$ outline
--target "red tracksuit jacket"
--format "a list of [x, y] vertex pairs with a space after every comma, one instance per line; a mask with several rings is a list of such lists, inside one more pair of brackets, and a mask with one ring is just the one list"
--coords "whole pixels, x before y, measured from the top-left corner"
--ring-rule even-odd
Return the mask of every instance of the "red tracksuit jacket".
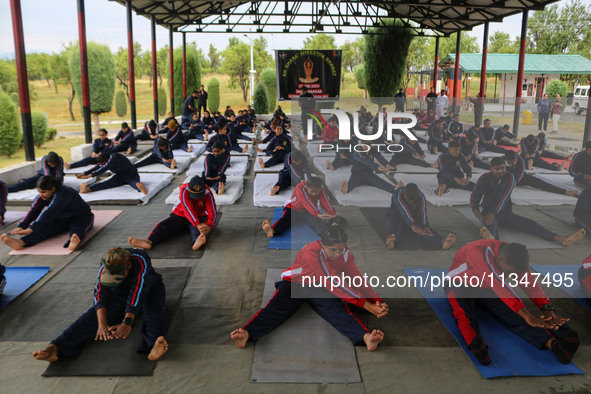
[[319, 202], [323, 210], [330, 215], [334, 215], [336, 212], [330, 201], [323, 187], [318, 196], [311, 196], [307, 191], [305, 187], [308, 181], [302, 181], [296, 186], [291, 198], [287, 203], [286, 206], [287, 207], [300, 212], [306, 212], [316, 217], [320, 213]]
[[208, 224], [213, 230], [217, 215], [217, 210], [215, 200], [212, 192], [208, 186], [206, 186], [205, 195], [203, 199], [191, 199], [189, 190], [188, 189], [188, 183], [181, 185], [179, 196], [180, 201], [174, 209], [173, 213], [179, 216], [187, 218], [194, 227], [202, 223], [199, 219], [200, 216], [207, 216], [205, 223]]

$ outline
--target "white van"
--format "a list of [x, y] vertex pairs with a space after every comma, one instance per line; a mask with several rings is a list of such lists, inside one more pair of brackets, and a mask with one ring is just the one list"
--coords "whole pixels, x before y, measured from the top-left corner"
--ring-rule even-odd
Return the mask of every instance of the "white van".
[[588, 98], [589, 90], [590, 86], [578, 85], [574, 91], [572, 107], [577, 115], [581, 114], [582, 112], [587, 110], [588, 102]]

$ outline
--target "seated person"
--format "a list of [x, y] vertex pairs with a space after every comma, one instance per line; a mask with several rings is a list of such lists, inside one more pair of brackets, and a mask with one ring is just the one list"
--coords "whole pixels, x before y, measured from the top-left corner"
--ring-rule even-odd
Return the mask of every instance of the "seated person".
[[[369, 331], [349, 310], [344, 301], [365, 309], [380, 319], [388, 314], [388, 306], [370, 286], [358, 287], [342, 286], [329, 289], [325, 287], [317, 289], [307, 298], [292, 297], [292, 287], [303, 286], [304, 276], [318, 283], [325, 283], [321, 280], [327, 275], [340, 277], [344, 275], [356, 279], [362, 276], [354, 261], [354, 257], [346, 245], [347, 236], [342, 228], [332, 227], [322, 233], [321, 239], [308, 244], [299, 251], [293, 264], [282, 273], [282, 280], [274, 284], [277, 290], [265, 308], [256, 313], [252, 319], [242, 328], [232, 331], [231, 339], [238, 348], [244, 348], [248, 341], [256, 341], [277, 328], [296, 312], [303, 303], [308, 302], [312, 308], [341, 333], [349, 338], [355, 345], [364, 343], [369, 351], [375, 351], [383, 338], [383, 332], [377, 330]], [[309, 287], [303, 287], [302, 291], [310, 291]], [[332, 296], [326, 292], [331, 291]], [[357, 279], [350, 282], [356, 283]]]
[[340, 138], [337, 142], [337, 147], [335, 153], [335, 157], [333, 161], [327, 160], [326, 165], [329, 170], [334, 171], [339, 168], [345, 166], [352, 164], [352, 147], [351, 140], [340, 140]]
[[[260, 157], [258, 161], [261, 168], [267, 168], [284, 162], [285, 158], [292, 148], [292, 142], [288, 135], [284, 134], [282, 125], [278, 125], [275, 129], [275, 137], [270, 140], [264, 152], [271, 156], [266, 162]], [[257, 151], [262, 152], [264, 151], [257, 147]]]
[[[254, 109], [251, 108], [247, 110], [248, 112], [248, 124], [252, 133], [252, 131], [258, 122], [258, 120], [255, 112]], [[285, 121], [286, 122], [290, 122], [288, 118], [286, 116]]]
[[143, 314], [142, 340], [137, 352], [146, 355], [150, 361], [157, 361], [168, 351], [168, 344], [163, 336], [166, 330], [165, 289], [161, 275], [156, 272], [152, 266], [150, 257], [145, 251], [137, 249], [112, 248], [103, 256], [94, 292], [94, 305], [83, 314], [44, 349], [33, 352], [33, 357], [40, 361], [55, 362], [62, 358], [73, 358], [81, 353], [85, 344], [93, 340], [98, 341], [125, 339], [130, 335], [136, 315]]
[[571, 164], [569, 168], [569, 174], [573, 177], [574, 183], [581, 187], [585, 187], [587, 183], [591, 180], [591, 141], [587, 141], [585, 144], [585, 149], [574, 156], [572, 160]]
[[588, 183], [584, 189], [579, 196], [573, 214], [575, 221], [584, 228], [587, 232], [591, 233], [591, 183]]
[[217, 210], [213, 193], [202, 178], [198, 176], [194, 176], [189, 183], [181, 184], [179, 195], [179, 202], [175, 207], [169, 217], [157, 224], [150, 234], [148, 239], [140, 239], [129, 237], [128, 241], [132, 246], [145, 249], [149, 249], [168, 238], [184, 232], [189, 232], [191, 239], [192, 249], [197, 250], [207, 243], [207, 236], [216, 224]]
[[61, 156], [52, 151], [41, 159], [41, 168], [36, 175], [28, 178], [20, 179], [17, 184], [8, 187], [8, 192], [12, 193], [24, 190], [35, 188], [39, 179], [43, 176], [50, 176], [58, 180], [60, 184], [63, 183], [64, 175], [64, 162]]
[[206, 110], [204, 113], [202, 120], [203, 126], [204, 128], [204, 132], [207, 131], [209, 135], [217, 130], [217, 128], [215, 119], [211, 116], [210, 112]]
[[449, 124], [447, 128], [447, 133], [451, 138], [453, 140], [459, 140], [461, 135], [464, 133], [464, 127], [462, 123], [460, 121], [460, 116], [461, 115], [457, 114], [453, 116], [453, 119]]
[[139, 134], [135, 136], [136, 142], [142, 140], [153, 140], [158, 138], [158, 124], [153, 120], [149, 120], [151, 121], [146, 121], [143, 128]]
[[266, 143], [270, 142], [276, 135], [275, 130], [277, 126], [281, 126], [284, 132], [286, 131], [282, 124], [282, 123], [279, 116], [278, 116], [272, 120], [268, 128], [268, 135], [262, 140], [259, 142]]
[[135, 169], [153, 164], [159, 163], [171, 169], [175, 169], [176, 165], [176, 161], [173, 153], [169, 143], [165, 138], [161, 137], [154, 141], [153, 151], [147, 156], [134, 164]]
[[203, 122], [199, 119], [199, 115], [196, 113], [194, 113], [188, 127], [189, 132], [186, 136], [186, 140], [192, 139], [196, 139], [204, 141], [208, 141], [209, 133], [204, 127]]
[[245, 122], [241, 123], [235, 115], [231, 115], [230, 120], [227, 124], [228, 131], [228, 135], [232, 138], [236, 140], [241, 139], [251, 142], [255, 139], [244, 135], [243, 132], [248, 132]]
[[109, 153], [113, 152], [114, 148], [114, 142], [107, 138], [108, 132], [106, 129], [99, 129], [98, 134], [98, 138], [93, 141], [92, 152], [90, 157], [80, 160], [80, 161], [68, 164], [69, 163], [64, 163], [64, 167], [67, 169], [79, 168], [84, 166], [96, 164], [96, 158], [101, 152], [105, 152]]
[[436, 120], [436, 116], [433, 110], [429, 109], [425, 115], [417, 117], [417, 124], [416, 128], [419, 130], [428, 130], [433, 122]]
[[137, 149], [137, 142], [133, 131], [125, 121], [121, 125], [121, 129], [116, 136], [113, 142], [114, 142], [115, 147], [113, 148], [113, 152], [126, 152], [126, 154], [134, 153]]
[[568, 246], [576, 242], [585, 236], [585, 230], [582, 229], [568, 236], [558, 235], [548, 230], [533, 220], [515, 214], [512, 210], [511, 194], [515, 185], [515, 178], [512, 173], [506, 171], [505, 159], [501, 157], [496, 157], [491, 160], [491, 172], [481, 175], [471, 195], [470, 205], [475, 217], [483, 224], [480, 234], [483, 239], [499, 239], [498, 229], [501, 224], [539, 237], [548, 241], [554, 241], [560, 243], [564, 246]]
[[[455, 282], [459, 279], [465, 286], [455, 286], [446, 288], [446, 293], [459, 329], [469, 348], [481, 365], [489, 365], [492, 361], [488, 353], [488, 347], [479, 329], [477, 308], [483, 309], [510, 330], [538, 349], [550, 349], [562, 364], [569, 364], [579, 346], [578, 334], [567, 325], [568, 319], [557, 316], [553, 307], [529, 269], [529, 255], [525, 245], [491, 240], [479, 240], [467, 244], [456, 253], [448, 275]], [[523, 302], [506, 282], [502, 283], [500, 275], [507, 277], [514, 275], [521, 279], [517, 283], [540, 310], [543, 316], [529, 312]], [[492, 277], [491, 281], [482, 281], [479, 287], [474, 287], [469, 278], [476, 277]]]
[[538, 152], [541, 158], [542, 157], [560, 160], [571, 160], [574, 156], [574, 152], [567, 156], [563, 156], [554, 152], [547, 150], [547, 141], [545, 133], [541, 132], [537, 136], [539, 143]]
[[217, 142], [213, 144], [212, 153], [205, 156], [204, 170], [201, 177], [204, 179], [207, 186], [211, 187], [216, 191], [218, 195], [222, 195], [224, 191], [226, 182], [226, 177], [225, 172], [230, 163], [230, 155], [224, 155], [225, 148], [221, 143]]
[[228, 124], [226, 120], [221, 120], [217, 126], [218, 127], [217, 134], [210, 138], [206, 148], [210, 152], [214, 143], [219, 142], [224, 145], [226, 152], [225, 154], [230, 155], [231, 150], [236, 152], [245, 153], [248, 151], [249, 145], [245, 145], [244, 148], [240, 147], [236, 138], [229, 134]]
[[6, 211], [6, 206], [8, 190], [8, 186], [4, 182], [0, 180], [0, 226], [4, 225], [4, 219]]
[[396, 167], [390, 164], [373, 145], [365, 145], [369, 148], [367, 152], [361, 151], [360, 152], [354, 151], [352, 154], [352, 165], [350, 177], [348, 181], [342, 182], [341, 187], [342, 194], [347, 194], [359, 186], [365, 185], [372, 186], [390, 193], [394, 192], [394, 186], [374, 173], [376, 171], [384, 173], [391, 171], [395, 171]]
[[447, 148], [444, 144], [444, 142], [449, 142], [450, 138], [446, 133], [444, 122], [441, 118], [432, 123], [428, 130], [428, 140], [427, 145], [430, 152], [434, 154], [441, 153], [447, 153]]
[[234, 110], [228, 105], [225, 110], [224, 115], [225, 118], [230, 118], [231, 115], [235, 114]]
[[506, 124], [496, 129], [495, 133], [495, 137], [498, 145], [511, 146], [520, 146], [520, 139], [516, 138], [513, 134], [509, 132], [510, 128], [509, 124]]
[[147, 190], [144, 184], [141, 183], [139, 174], [137, 170], [129, 160], [128, 158], [118, 153], [107, 154], [103, 152], [97, 158], [97, 165], [84, 173], [76, 176], [79, 179], [87, 179], [92, 177], [96, 177], [108, 171], [115, 174], [105, 180], [88, 186], [85, 182], [80, 185], [79, 193], [85, 193], [112, 188], [127, 184], [137, 191], [147, 194]]
[[507, 149], [497, 146], [497, 140], [495, 128], [491, 127], [491, 123], [490, 119], [485, 119], [483, 127], [479, 128], [478, 133], [479, 138], [478, 145], [478, 149], [480, 153], [487, 151], [499, 153], [505, 153]]
[[388, 232], [386, 240], [387, 247], [391, 250], [395, 249], [396, 242], [401, 240], [404, 231], [411, 231], [419, 236], [428, 243], [436, 245], [444, 250], [448, 250], [455, 242], [456, 238], [453, 233], [449, 233], [445, 239], [430, 228], [427, 216], [427, 204], [424, 196], [415, 183], [409, 183], [406, 187], [401, 181], [392, 195], [391, 201], [391, 205], [386, 214], [388, 225]]
[[542, 159], [539, 154], [539, 141], [535, 135], [531, 134], [521, 140], [521, 155], [525, 161], [527, 170], [532, 170], [534, 166], [550, 170], [557, 171], [561, 171], [565, 168], [566, 160], [561, 164], [553, 163], [549, 163]]
[[163, 130], [161, 130], [165, 133], [167, 133], [169, 130], [169, 122], [172, 120], [178, 125], [182, 127], [178, 122], [172, 111], [170, 111], [169, 113], [168, 111], [167, 118], [162, 122], [161, 126]]
[[69, 231], [70, 238], [63, 246], [71, 251], [75, 250], [83, 240], [88, 232], [92, 229], [94, 222], [94, 216], [89, 206], [74, 189], [63, 185], [52, 176], [41, 176], [37, 182], [37, 190], [39, 194], [34, 200], [28, 213], [15, 230], [11, 231], [11, 235], [23, 235], [20, 239], [13, 238], [6, 234], [1, 235], [1, 241], [13, 249], [18, 250], [28, 246], [32, 246], [60, 233]]
[[577, 190], [568, 190], [551, 184], [530, 174], [525, 173], [525, 163], [522, 157], [513, 151], [507, 151], [505, 155], [505, 159], [507, 163], [507, 170], [513, 174], [515, 178], [516, 185], [527, 186], [537, 189], [554, 193], [575, 197], [577, 194]]
[[478, 141], [480, 137], [479, 130], [480, 132], [481, 126], [480, 124], [475, 124], [475, 126], [470, 127], [465, 133], [465, 135], [472, 135], [476, 141]]
[[169, 143], [172, 150], [179, 149], [189, 153], [192, 152], [192, 146], [187, 145], [187, 140], [181, 129], [175, 121], [170, 121], [168, 125], [169, 130], [166, 135], [166, 139]]
[[450, 141], [448, 148], [448, 153], [441, 154], [438, 160], [439, 172], [437, 176], [439, 186], [437, 190], [437, 195], [442, 196], [448, 189], [453, 188], [470, 191], [474, 190], [474, 182], [471, 181], [472, 174], [472, 170], [463, 154], [460, 153], [460, 147], [459, 143], [455, 141]]
[[475, 167], [484, 169], [489, 170], [491, 166], [477, 157], [478, 153], [478, 146], [474, 137], [472, 134], [467, 134], [460, 138], [459, 142], [460, 146], [460, 152], [467, 160], [470, 167], [475, 168]]
[[282, 191], [289, 188], [293, 185], [296, 185], [303, 181], [311, 178], [311, 175], [307, 159], [300, 150], [294, 150], [285, 156], [284, 165], [283, 169], [279, 173], [277, 182], [270, 191], [270, 195], [277, 195]]
[[438, 163], [429, 164], [424, 160], [426, 156], [419, 143], [419, 141], [415, 141], [411, 140], [408, 136], [403, 136], [401, 140], [400, 139], [400, 144], [403, 148], [403, 150], [395, 153], [389, 163], [390, 165], [395, 166], [399, 164], [408, 164], [426, 168], [430, 167], [434, 169]]
[[323, 142], [334, 142], [338, 141], [339, 137], [339, 132], [338, 121], [336, 116], [332, 116], [328, 121], [327, 126], [323, 128], [322, 137]]

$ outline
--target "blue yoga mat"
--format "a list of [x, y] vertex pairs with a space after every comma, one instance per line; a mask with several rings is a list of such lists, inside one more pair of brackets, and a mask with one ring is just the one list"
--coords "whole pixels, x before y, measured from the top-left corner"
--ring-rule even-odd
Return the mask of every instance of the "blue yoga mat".
[[[551, 279], [552, 274], [558, 273], [563, 279], [566, 273], [573, 274], [569, 277], [573, 279], [572, 286], [565, 286], [563, 280], [563, 283], [559, 288], [578, 302], [584, 307], [589, 310], [591, 310], [591, 305], [585, 297], [580, 287], [580, 283], [578, 279], [578, 271], [581, 265], [532, 265], [531, 268], [543, 275], [549, 274]], [[556, 281], [552, 282], [556, 284]]]
[[[549, 376], [571, 374], [585, 374], [573, 363], [565, 365], [560, 363], [550, 350], [538, 350], [521, 338], [509, 330], [489, 314], [483, 311], [477, 311], [478, 319], [482, 336], [489, 347], [489, 352], [492, 362], [489, 366], [484, 366], [479, 363], [469, 349], [458, 328], [449, 303], [441, 287], [436, 288], [432, 293], [428, 287], [424, 288], [417, 286], [418, 289], [459, 344], [484, 378], [489, 378], [513, 376]], [[408, 268], [404, 270], [407, 275], [419, 276], [424, 279], [428, 275], [440, 277], [448, 271], [440, 269]]]
[[[270, 238], [268, 244], [268, 249], [300, 250], [303, 246], [320, 238], [306, 223], [297, 223], [281, 235]], [[283, 208], [276, 208], [274, 212], [272, 223], [274, 223], [283, 215]]]
[[0, 298], [0, 311], [4, 308], [13, 300], [28, 289], [45, 275], [46, 275], [50, 268], [44, 266], [42, 267], [6, 267], [5, 278], [6, 276], [6, 286]]

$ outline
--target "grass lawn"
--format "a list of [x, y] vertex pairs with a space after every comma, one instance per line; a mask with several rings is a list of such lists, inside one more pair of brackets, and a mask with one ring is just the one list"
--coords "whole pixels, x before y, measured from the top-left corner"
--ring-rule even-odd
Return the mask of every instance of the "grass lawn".
[[[72, 136], [74, 137], [56, 137], [55, 140], [47, 142], [40, 148], [35, 148], [35, 157], [40, 158], [49, 152], [54, 151], [64, 158], [64, 160], [71, 161], [70, 150], [71, 147], [84, 143], [84, 137]], [[25, 156], [24, 149], [21, 149], [9, 158], [5, 156], [0, 156], [0, 168], [6, 167], [15, 164], [25, 161]]]

